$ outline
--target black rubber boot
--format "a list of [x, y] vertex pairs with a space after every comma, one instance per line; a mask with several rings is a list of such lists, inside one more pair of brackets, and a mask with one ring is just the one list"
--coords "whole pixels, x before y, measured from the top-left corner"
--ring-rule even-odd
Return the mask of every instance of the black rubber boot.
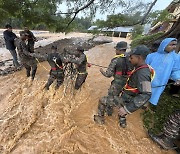
[[32, 69], [32, 72], [31, 79], [34, 80], [37, 69], [37, 67], [36, 67]]
[[126, 119], [127, 118], [119, 116], [119, 123], [120, 127], [125, 128], [127, 126]]
[[156, 142], [159, 146], [160, 144], [160, 147], [166, 150], [175, 149], [177, 148], [173, 142], [173, 139], [167, 137], [163, 134], [158, 136], [153, 134], [152, 132], [148, 131], [148, 134], [154, 142]]

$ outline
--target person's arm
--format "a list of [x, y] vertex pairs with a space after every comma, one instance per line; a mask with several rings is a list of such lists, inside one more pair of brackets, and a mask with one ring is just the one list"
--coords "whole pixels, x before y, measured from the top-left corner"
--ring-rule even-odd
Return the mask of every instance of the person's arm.
[[30, 57], [31, 56], [35, 58], [42, 59], [45, 61], [47, 61], [48, 57], [47, 53], [46, 55], [42, 55], [35, 53], [30, 53]]
[[170, 77], [170, 79], [171, 79], [176, 82], [179, 82], [180, 78], [180, 55], [179, 54], [175, 54], [176, 58], [175, 56], [175, 63], [174, 63]]
[[86, 58], [86, 55], [85, 54], [81, 54], [80, 57], [77, 57], [71, 58], [70, 62], [80, 65]]
[[115, 72], [115, 68], [117, 61], [117, 59], [112, 59], [111, 62], [108, 67], [106, 71], [103, 71], [103, 69], [100, 69], [100, 71], [104, 76], [109, 78], [113, 76]]
[[126, 112], [130, 114], [131, 113], [139, 109], [140, 108], [150, 99], [151, 95], [151, 83], [150, 78], [147, 74], [146, 72], [141, 72], [139, 73], [138, 74], [137, 81], [138, 85], [137, 87], [139, 91], [139, 93], [133, 98], [132, 99], [128, 104], [129, 105], [125, 105], [124, 108], [126, 111]]
[[31, 35], [33, 40], [36, 41], [37, 41], [36, 37], [34, 36], [33, 32], [30, 31], [30, 35]]
[[16, 39], [17, 37], [13, 32], [13, 35], [11, 36], [8, 35], [7, 32], [3, 32], [3, 33], [5, 40], [10, 41], [14, 41], [15, 37]]
[[26, 45], [25, 42], [21, 42], [20, 45], [23, 53], [27, 56], [31, 56], [32, 58], [32, 54], [28, 51], [28, 49]]

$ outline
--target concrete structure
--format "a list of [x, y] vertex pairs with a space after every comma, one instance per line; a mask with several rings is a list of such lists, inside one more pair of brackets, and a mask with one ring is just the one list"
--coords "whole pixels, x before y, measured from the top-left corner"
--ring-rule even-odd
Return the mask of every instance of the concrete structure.
[[133, 27], [122, 27], [108, 28], [109, 27], [101, 28], [97, 28], [97, 26], [92, 26], [87, 30], [89, 31], [98, 30], [98, 31], [110, 34], [113, 36], [119, 37], [128, 38], [130, 37], [133, 29]]

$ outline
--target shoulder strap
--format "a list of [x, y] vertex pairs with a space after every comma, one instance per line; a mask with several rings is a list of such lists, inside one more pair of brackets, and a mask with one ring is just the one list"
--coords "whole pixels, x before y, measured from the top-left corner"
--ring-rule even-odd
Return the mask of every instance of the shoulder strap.
[[119, 54], [121, 55], [117, 55], [113, 58], [125, 57], [126, 57], [125, 54]]
[[134, 73], [140, 69], [145, 68], [149, 68], [151, 75], [151, 81], [154, 79], [155, 75], [155, 71], [154, 70], [150, 65], [146, 64], [144, 65], [143, 65], [137, 68], [132, 71], [129, 77]]

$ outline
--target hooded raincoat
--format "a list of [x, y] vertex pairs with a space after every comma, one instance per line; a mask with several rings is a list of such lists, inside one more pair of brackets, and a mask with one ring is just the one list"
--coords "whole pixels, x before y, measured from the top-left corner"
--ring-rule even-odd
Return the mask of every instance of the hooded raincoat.
[[179, 61], [180, 57], [179, 55], [174, 52], [176, 51], [169, 52], [169, 53], [165, 51], [166, 46], [171, 42], [177, 39], [173, 38], [165, 38], [161, 43], [157, 51], [148, 55], [146, 59], [146, 63], [153, 67], [155, 71], [155, 77], [152, 82], [152, 95], [149, 101], [154, 105], [157, 105], [159, 99], [161, 95], [165, 88], [165, 86], [168, 82], [169, 79], [171, 79], [175, 81], [179, 79], [180, 79], [180, 65]]

